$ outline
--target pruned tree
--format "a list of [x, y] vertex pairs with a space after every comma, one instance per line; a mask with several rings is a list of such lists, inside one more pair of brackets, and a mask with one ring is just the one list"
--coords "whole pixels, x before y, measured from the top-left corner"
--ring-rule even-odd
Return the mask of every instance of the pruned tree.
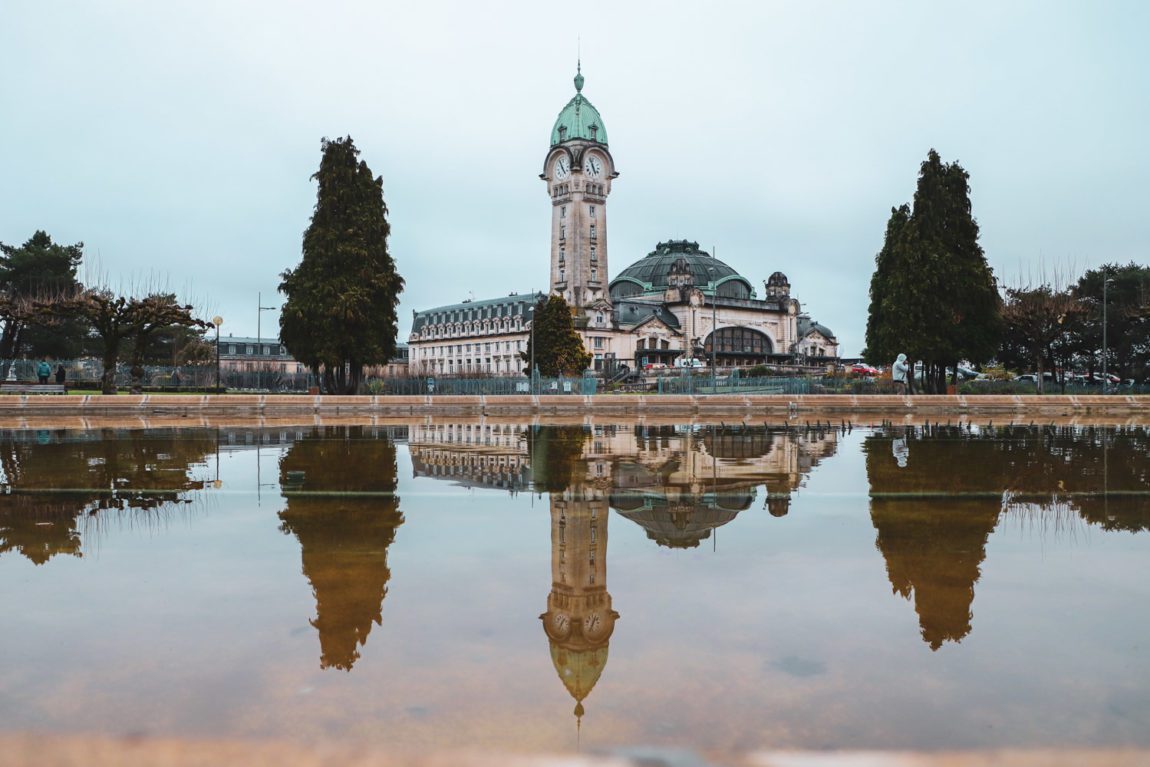
[[978, 364], [991, 358], [999, 349], [1002, 327], [1001, 302], [995, 277], [978, 242], [979, 228], [973, 216], [969, 193], [969, 174], [957, 163], [944, 164], [933, 149], [922, 164], [912, 207], [903, 206], [893, 210], [871, 283], [871, 301], [867, 332], [867, 359], [875, 364], [888, 364], [900, 351], [923, 363], [925, 391], [937, 394], [945, 390], [945, 368], [965, 359]]
[[535, 306], [532, 318], [533, 332], [529, 337], [526, 351], [519, 355], [529, 367], [532, 360], [532, 342], [535, 346], [534, 362], [541, 375], [548, 377], [581, 374], [591, 363], [593, 356], [587, 351], [581, 338], [574, 328], [572, 309], [561, 295], [554, 294], [548, 297], [542, 297]]
[[169, 293], [154, 293], [141, 297], [118, 296], [107, 288], [94, 288], [79, 291], [70, 296], [63, 296], [37, 305], [39, 310], [61, 316], [79, 317], [87, 323], [100, 343], [103, 370], [101, 389], [103, 394], [115, 394], [117, 390], [115, 375], [124, 347], [130, 345], [132, 351], [131, 360], [132, 390], [135, 394], [142, 390], [144, 373], [143, 362], [149, 340], [159, 331], [175, 327], [189, 327], [206, 328], [210, 324], [194, 317], [192, 306], [179, 304], [174, 295]]
[[1035, 288], [1007, 288], [1003, 313], [1005, 325], [1003, 346], [1007, 353], [999, 357], [1016, 356], [1027, 360], [1036, 372], [1037, 390], [1042, 394], [1044, 387], [1044, 372], [1051, 365], [1056, 365], [1056, 344], [1065, 340], [1078, 319], [1086, 314], [1086, 306], [1069, 291], [1045, 283]]
[[359, 153], [350, 137], [323, 141], [320, 168], [312, 178], [318, 182], [317, 200], [310, 224], [304, 234], [301, 263], [283, 273], [279, 290], [287, 297], [280, 316], [280, 339], [290, 353], [323, 379], [327, 392], [357, 393], [361, 387], [365, 365], [385, 364], [395, 353], [398, 324], [396, 309], [404, 284], [388, 251], [389, 226], [380, 177], [375, 177], [366, 163], [358, 159]]

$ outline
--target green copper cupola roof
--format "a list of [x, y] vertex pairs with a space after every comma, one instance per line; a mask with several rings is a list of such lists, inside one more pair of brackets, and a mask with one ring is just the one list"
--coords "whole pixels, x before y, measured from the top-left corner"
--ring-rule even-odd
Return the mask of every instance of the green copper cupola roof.
[[601, 117], [595, 107], [581, 93], [584, 82], [580, 65], [577, 69], [577, 75], [573, 78], [577, 93], [567, 104], [559, 114], [552, 130], [551, 141], [552, 146], [568, 140], [583, 139], [606, 145], [608, 143], [606, 131]]

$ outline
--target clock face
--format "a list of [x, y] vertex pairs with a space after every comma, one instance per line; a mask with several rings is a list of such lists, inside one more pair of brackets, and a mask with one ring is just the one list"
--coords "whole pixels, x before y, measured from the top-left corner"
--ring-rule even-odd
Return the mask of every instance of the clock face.
[[597, 613], [593, 613], [586, 618], [584, 624], [585, 631], [590, 632], [598, 628], [600, 623], [600, 615]]
[[556, 180], [564, 180], [570, 175], [570, 162], [568, 158], [564, 156], [559, 158], [554, 165], [554, 176]]
[[589, 155], [585, 161], [584, 167], [584, 171], [586, 175], [592, 178], [598, 178], [601, 176], [603, 169], [602, 161], [597, 157], [593, 155]]
[[556, 628], [561, 630], [567, 627], [568, 621], [568, 616], [561, 614], [556, 614], [553, 618], [553, 624]]

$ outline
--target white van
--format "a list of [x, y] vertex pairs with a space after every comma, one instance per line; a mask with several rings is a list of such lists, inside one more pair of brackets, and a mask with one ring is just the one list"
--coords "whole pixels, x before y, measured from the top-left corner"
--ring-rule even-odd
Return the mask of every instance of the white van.
[[696, 358], [679, 357], [674, 362], [674, 367], [679, 368], [701, 369], [707, 367], [703, 361]]

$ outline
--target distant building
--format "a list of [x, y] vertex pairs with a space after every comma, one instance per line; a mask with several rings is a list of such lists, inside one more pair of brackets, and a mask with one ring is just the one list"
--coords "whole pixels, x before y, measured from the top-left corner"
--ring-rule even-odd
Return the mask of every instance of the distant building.
[[[310, 372], [305, 365], [294, 359], [276, 337], [255, 338], [230, 335], [219, 339], [219, 359], [221, 371], [246, 373], [269, 372], [285, 375], [305, 375]], [[387, 377], [399, 377], [407, 375], [409, 349], [407, 344], [400, 342], [396, 344], [396, 353], [386, 365], [368, 367], [365, 372], [366, 376]], [[208, 341], [214, 343], [214, 338], [209, 337]]]
[[[584, 77], [576, 74], [576, 92], [555, 120], [540, 177], [546, 183], [552, 206], [550, 249], [550, 293], [563, 296], [575, 313], [574, 323], [598, 372], [623, 362], [631, 368], [673, 364], [681, 358], [696, 358], [723, 367], [836, 359], [840, 351], [833, 332], [804, 315], [786, 276], [776, 270], [764, 284], [761, 298], [751, 281], [689, 240], [668, 240], [609, 280], [607, 222], [607, 201], [618, 174], [601, 115], [582, 93]], [[544, 294], [515, 294], [502, 298], [472, 301], [415, 311], [410, 338], [410, 369], [416, 374], [519, 374], [528, 367], [518, 355], [528, 346], [532, 307]]]

